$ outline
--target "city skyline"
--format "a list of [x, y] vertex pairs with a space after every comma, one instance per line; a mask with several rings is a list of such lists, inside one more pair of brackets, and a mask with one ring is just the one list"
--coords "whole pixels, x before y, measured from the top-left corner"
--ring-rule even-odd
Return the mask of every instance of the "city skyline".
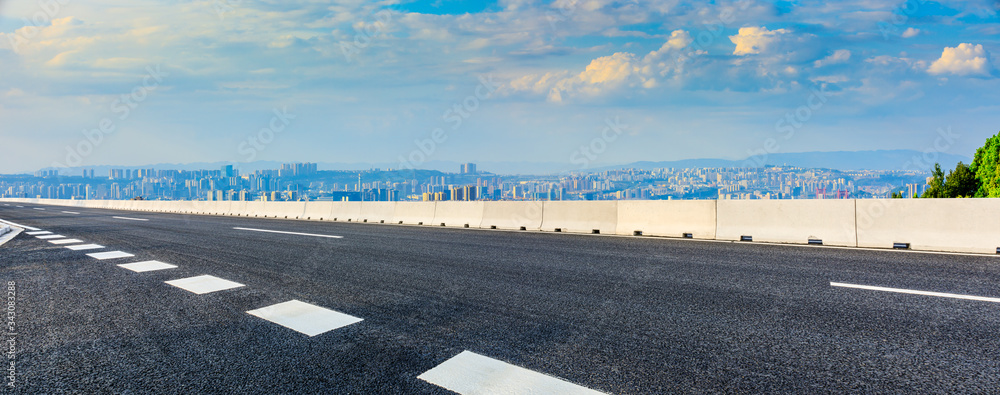
[[920, 169], [845, 171], [784, 166], [772, 166], [752, 168], [680, 168], [624, 169], [544, 175], [501, 175], [479, 170], [476, 163], [462, 163], [456, 172], [398, 169], [373, 169], [358, 171], [319, 170], [317, 163], [285, 163], [279, 168], [242, 172], [232, 165], [222, 165], [219, 170], [133, 169], [110, 168], [107, 177], [95, 176], [95, 169], [81, 169], [81, 176], [68, 176], [53, 170], [40, 170], [32, 176], [0, 176], [0, 198], [37, 198], [83, 200], [313, 201], [499, 201], [537, 200], [544, 201], [581, 200], [668, 200], [681, 199], [704, 200], [837, 199], [896, 197], [915, 198], [927, 191], [926, 172]]
[[[0, 13], [0, 59], [0, 116], [4, 118], [1, 173], [29, 172], [52, 166], [142, 165], [152, 163], [283, 161], [395, 163], [397, 168], [419, 167], [432, 161], [477, 162], [556, 162], [586, 169], [619, 163], [707, 158], [740, 159], [760, 153], [898, 149], [933, 150], [969, 157], [998, 124], [997, 2], [988, 1], [764, 2], [645, 2], [641, 4], [596, 1], [398, 2], [270, 3], [218, 0], [175, 3], [140, 1], [126, 7], [113, 2], [2, 4]], [[934, 144], [942, 132], [956, 136], [947, 145]]]

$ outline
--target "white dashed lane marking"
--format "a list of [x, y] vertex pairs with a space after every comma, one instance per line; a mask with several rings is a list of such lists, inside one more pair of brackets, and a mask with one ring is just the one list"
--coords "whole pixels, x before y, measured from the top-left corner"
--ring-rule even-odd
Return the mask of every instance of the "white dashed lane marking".
[[984, 297], [968, 295], [934, 292], [913, 290], [882, 287], [831, 282], [830, 285], [834, 287], [840, 287], [888, 292], [909, 294], [959, 299], [981, 301], [1000, 303], [1000, 298]]
[[43, 240], [57, 239], [64, 238], [65, 238], [65, 236], [59, 235], [38, 235], [40, 236], [36, 236], [36, 238]]
[[161, 270], [177, 268], [177, 265], [168, 264], [163, 262], [155, 261], [144, 261], [146, 262], [141, 262], [126, 264], [119, 264], [118, 266], [138, 273]]
[[335, 311], [296, 300], [293, 300], [254, 310], [247, 311], [247, 313], [291, 329], [311, 337], [336, 329], [363, 321], [363, 319], [355, 317]]
[[63, 211], [62, 212], [62, 213], [69, 214], [77, 215], [81, 214], [79, 212]]
[[553, 377], [470, 352], [465, 351], [417, 377], [427, 382], [461, 394], [602, 394], [602, 393]]
[[148, 219], [131, 218], [127, 217], [121, 217], [116, 216], [112, 217], [112, 218], [124, 220], [137, 221], [148, 221]]
[[329, 238], [344, 238], [341, 236], [328, 235], [314, 234], [293, 232], [258, 229], [237, 227], [232, 228], [238, 230], [271, 233], [293, 235]]
[[70, 246], [64, 247], [71, 250], [78, 251], [97, 249], [102, 249], [106, 247], [100, 245], [94, 244], [86, 244], [82, 245]]
[[58, 239], [56, 240], [50, 240], [49, 242], [56, 245], [71, 244], [78, 243], [82, 243], [82, 241], [77, 239]]
[[34, 210], [46, 211], [45, 210], [44, 208], [34, 208]]
[[245, 285], [209, 275], [203, 275], [189, 278], [167, 281], [165, 283], [183, 289], [196, 294], [203, 294], [236, 288], [245, 286]]
[[33, 231], [31, 232], [26, 232], [26, 234], [34, 236], [43, 235], [47, 235], [52, 234], [52, 232], [46, 231]]
[[133, 257], [133, 254], [127, 253], [120, 251], [113, 251], [109, 252], [93, 253], [87, 255], [93, 258], [100, 260], [115, 259]]

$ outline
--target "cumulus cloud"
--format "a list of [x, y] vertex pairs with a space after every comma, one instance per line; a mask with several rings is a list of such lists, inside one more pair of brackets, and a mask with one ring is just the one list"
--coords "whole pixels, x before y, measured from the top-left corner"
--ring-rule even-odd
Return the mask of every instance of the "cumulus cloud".
[[851, 56], [851, 52], [849, 50], [841, 49], [842, 50], [837, 50], [832, 54], [824, 59], [818, 60], [814, 62], [814, 66], [817, 68], [835, 64], [845, 63], [850, 60]]
[[933, 62], [927, 71], [931, 74], [937, 75], [946, 74], [952, 74], [962, 76], [980, 76], [985, 77], [990, 75], [992, 70], [989, 53], [985, 50], [981, 44], [974, 45], [969, 43], [963, 43], [956, 47], [946, 47], [939, 59]]
[[911, 38], [916, 36], [920, 34], [921, 31], [918, 29], [910, 27], [911, 28], [908, 28], [903, 32], [901, 36], [904, 38]]
[[738, 34], [728, 38], [736, 45], [733, 55], [744, 55], [757, 54], [766, 51], [768, 47], [778, 40], [780, 35], [788, 33], [787, 29], [769, 30], [765, 27], [744, 27], [739, 29]]
[[[593, 59], [581, 73], [574, 73], [567, 71], [550, 72], [539, 75], [528, 75], [513, 79], [506, 87], [508, 92], [528, 92], [536, 94], [545, 94], [547, 99], [552, 102], [561, 102], [568, 96], [580, 94], [594, 96], [626, 86], [648, 89], [658, 86], [657, 78], [679, 69], [682, 62], [677, 61], [681, 55], [679, 51], [690, 45], [693, 40], [688, 32], [681, 30], [673, 31], [665, 43], [658, 49], [642, 57], [628, 52], [619, 52], [611, 55]], [[692, 55], [703, 54], [705, 51], [694, 51]], [[679, 57], [670, 58], [671, 52]]]

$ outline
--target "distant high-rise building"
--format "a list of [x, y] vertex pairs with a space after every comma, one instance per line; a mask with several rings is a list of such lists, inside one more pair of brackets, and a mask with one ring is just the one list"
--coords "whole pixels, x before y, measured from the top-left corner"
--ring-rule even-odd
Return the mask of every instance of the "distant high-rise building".
[[476, 164], [472, 163], [466, 163], [461, 165], [460, 173], [463, 174], [477, 174]]
[[235, 176], [234, 170], [234, 166], [232, 165], [226, 165], [221, 167], [221, 176], [224, 177], [231, 177]]

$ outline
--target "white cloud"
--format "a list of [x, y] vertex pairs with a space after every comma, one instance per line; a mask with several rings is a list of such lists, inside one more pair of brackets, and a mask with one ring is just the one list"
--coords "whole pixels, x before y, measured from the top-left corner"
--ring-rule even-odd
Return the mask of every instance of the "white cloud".
[[910, 27], [911, 28], [908, 28], [903, 32], [901, 36], [904, 38], [911, 38], [916, 36], [920, 34], [922, 32], [918, 29], [914, 28]]
[[990, 62], [990, 56], [981, 44], [974, 45], [969, 43], [963, 43], [956, 47], [946, 47], [939, 59], [933, 62], [927, 71], [931, 74], [937, 75], [944, 74], [952, 74], [962, 76], [989, 76], [992, 70], [992, 66]]
[[[569, 71], [561, 71], [521, 76], [512, 80], [506, 87], [507, 93], [516, 92], [530, 92], [536, 94], [544, 94], [550, 102], [560, 102], [576, 94], [595, 96], [626, 86], [647, 89], [655, 88], [658, 84], [656, 78], [680, 69], [681, 62], [670, 62], [668, 54], [675, 53], [691, 44], [693, 40], [687, 31], [677, 30], [672, 32], [669, 39], [658, 49], [641, 58], [635, 54], [627, 52], [619, 52], [611, 55], [593, 59], [582, 72], [575, 74]], [[705, 53], [696, 50], [695, 55]]]
[[817, 68], [835, 64], [845, 63], [850, 60], [851, 56], [851, 51], [844, 49], [840, 49], [842, 50], [837, 50], [832, 54], [824, 59], [818, 60], [814, 62], [814, 66]]
[[729, 36], [730, 40], [736, 45], [733, 55], [744, 55], [757, 54], [766, 51], [769, 46], [779, 39], [778, 36], [789, 32], [785, 29], [780, 29], [771, 31], [764, 27], [744, 27], [739, 29], [738, 34], [733, 36]]

